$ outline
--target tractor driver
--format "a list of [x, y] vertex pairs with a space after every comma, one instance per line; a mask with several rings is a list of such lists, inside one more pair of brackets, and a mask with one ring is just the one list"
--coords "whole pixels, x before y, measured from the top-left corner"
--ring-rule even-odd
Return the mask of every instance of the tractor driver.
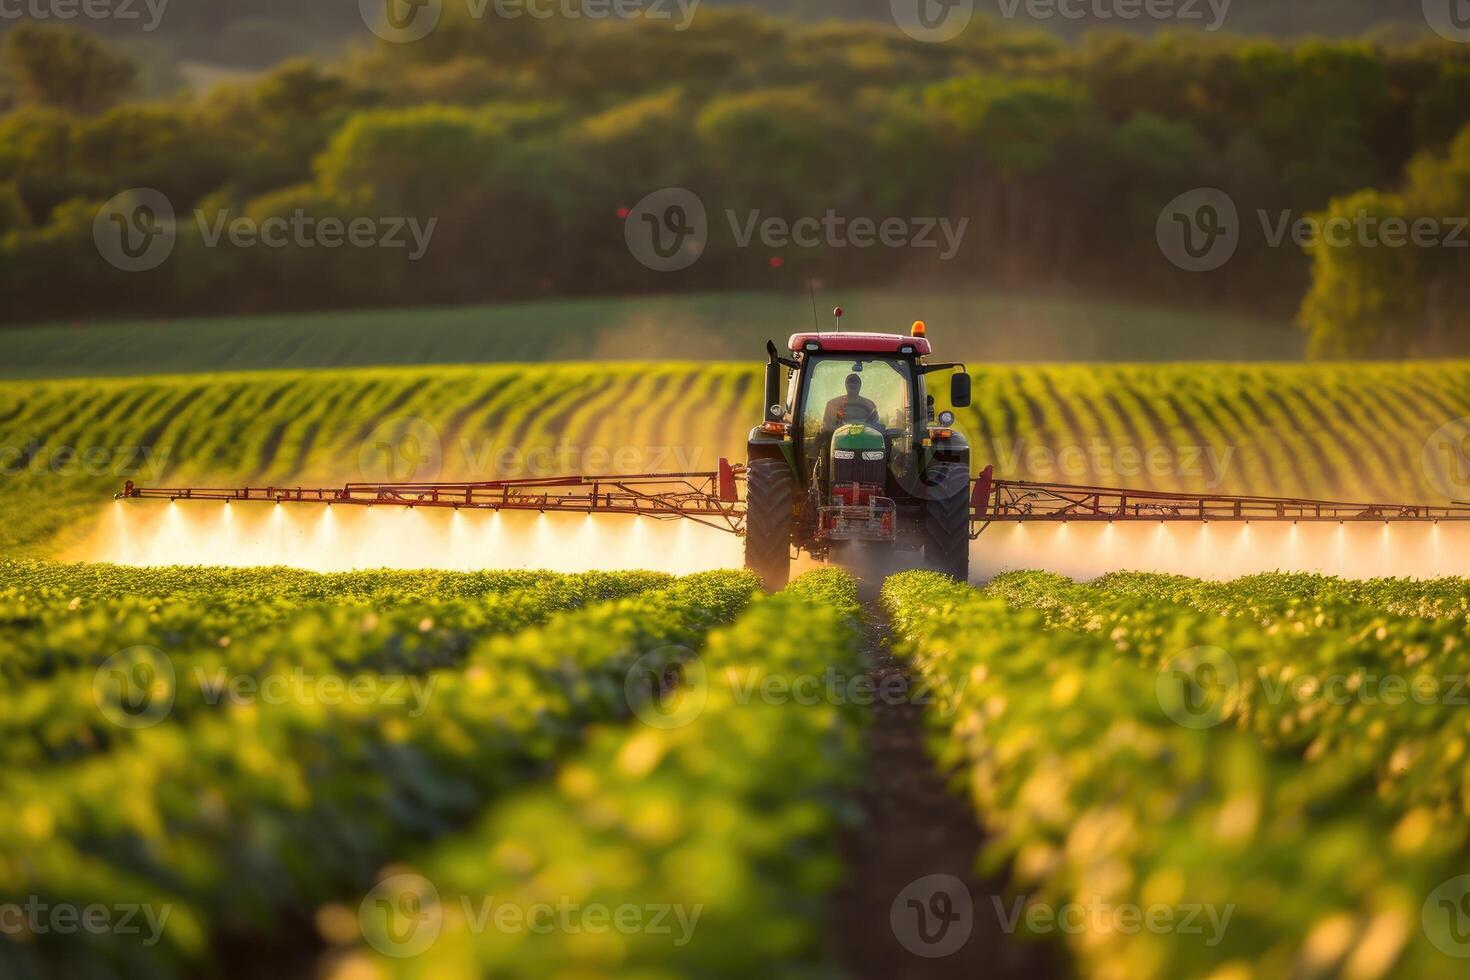
[[858, 422], [876, 422], [878, 418], [878, 408], [873, 401], [861, 395], [862, 379], [858, 373], [851, 373], [846, 378], [845, 383], [846, 393], [830, 400], [825, 409], [823, 423], [824, 431], [835, 431], [837, 425]]

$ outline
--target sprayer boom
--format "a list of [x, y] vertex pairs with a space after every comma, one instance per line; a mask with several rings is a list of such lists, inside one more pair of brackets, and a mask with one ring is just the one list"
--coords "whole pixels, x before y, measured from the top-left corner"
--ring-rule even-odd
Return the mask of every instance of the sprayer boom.
[[[746, 532], [746, 504], [737, 486], [745, 481], [746, 469], [721, 458], [717, 472], [530, 479], [463, 483], [354, 483], [335, 489], [269, 487], [223, 488], [139, 488], [129, 481], [117, 498], [371, 506], [637, 515], [663, 520], [686, 519], [741, 536]], [[1137, 521], [1176, 523], [1221, 522], [1303, 522], [1378, 523], [1470, 521], [1470, 504], [1424, 505], [1344, 502], [1282, 497], [1203, 495], [997, 480], [988, 466], [972, 484], [970, 515], [971, 538], [995, 522], [1090, 522]]]
[[338, 489], [270, 487], [223, 488], [138, 488], [129, 480], [117, 499], [165, 499], [171, 501], [204, 501], [324, 504], [328, 506], [392, 506], [476, 510], [623, 514], [649, 517], [662, 520], [689, 519], [723, 531], [743, 534], [744, 510], [735, 488], [740, 469], [721, 459], [718, 472], [510, 480], [467, 483], [352, 483]]
[[972, 497], [972, 521], [984, 525], [997, 521], [1024, 522], [1042, 521], [1257, 522], [1415, 522], [1470, 521], [1470, 504], [1426, 505], [1345, 502], [1283, 497], [1204, 495], [995, 480], [989, 466], [974, 483]]

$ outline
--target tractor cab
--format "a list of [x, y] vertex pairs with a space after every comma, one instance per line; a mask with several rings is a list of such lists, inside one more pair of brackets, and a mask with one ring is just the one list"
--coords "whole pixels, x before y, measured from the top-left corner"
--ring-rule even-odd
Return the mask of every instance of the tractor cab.
[[[949, 401], [956, 408], [969, 405], [970, 379], [962, 365], [927, 363], [931, 348], [922, 321], [908, 334], [800, 332], [789, 339], [787, 356], [769, 342], [765, 392], [765, 419], [751, 434], [747, 479], [752, 531], [747, 537], [747, 550], [761, 551], [750, 564], [785, 562], [789, 543], [820, 558], [856, 540], [922, 549], [936, 496], [944, 497], [949, 509], [962, 496], [963, 535], [968, 543], [969, 446], [952, 425], [952, 416], [936, 418], [926, 379], [936, 372], [960, 369], [951, 379]], [[769, 532], [756, 528], [764, 522], [756, 513], [766, 496], [766, 479], [778, 482], [768, 496], [787, 503], [788, 517], [773, 502]], [[762, 547], [771, 534], [784, 542], [778, 557], [775, 542]]]

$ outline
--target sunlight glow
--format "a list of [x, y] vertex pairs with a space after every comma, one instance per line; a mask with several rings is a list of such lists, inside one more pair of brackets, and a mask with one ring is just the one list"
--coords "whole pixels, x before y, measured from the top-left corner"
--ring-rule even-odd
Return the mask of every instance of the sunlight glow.
[[1221, 581], [1259, 572], [1286, 571], [1318, 572], [1350, 578], [1470, 576], [1470, 524], [1299, 523], [1091, 523], [1074, 521], [1064, 524], [994, 524], [971, 546], [972, 578], [983, 580], [1003, 571], [1042, 569], [1085, 580], [1118, 570], [1168, 572]]
[[133, 565], [206, 565], [235, 567], [279, 565], [322, 571], [382, 568], [507, 569], [524, 568], [563, 571], [654, 569], [681, 574], [743, 565], [741, 539], [687, 520], [664, 522], [623, 515], [508, 513], [421, 508], [324, 506], [309, 504], [231, 505], [227, 503], [116, 501], [91, 542], [70, 558]]

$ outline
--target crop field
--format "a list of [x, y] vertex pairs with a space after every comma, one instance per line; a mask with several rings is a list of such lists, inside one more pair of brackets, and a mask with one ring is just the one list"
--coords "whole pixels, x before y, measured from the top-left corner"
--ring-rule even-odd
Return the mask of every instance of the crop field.
[[[616, 361], [687, 358], [740, 360], [759, 349], [777, 324], [788, 333], [811, 326], [812, 300], [803, 286], [781, 292], [735, 292], [619, 298], [595, 297], [475, 306], [78, 323], [67, 322], [14, 327], [0, 331], [0, 378], [137, 375], [212, 371], [497, 362]], [[1294, 360], [1302, 356], [1303, 338], [1287, 323], [1243, 314], [1020, 292], [870, 289], [844, 291], [841, 297], [851, 321], [905, 327], [919, 311], [936, 323], [951, 324], [949, 345], [957, 357], [1009, 362], [1063, 359], [1069, 361]]]
[[1257, 576], [1225, 587], [1159, 576], [1115, 575], [1085, 587], [1050, 575], [1007, 575], [980, 592], [924, 572], [889, 580], [882, 597], [907, 655], [936, 691], [949, 692], [927, 714], [940, 763], [962, 780], [987, 831], [986, 865], [1010, 869], [1012, 887], [1056, 905], [1099, 903], [1109, 909], [1193, 906], [1201, 911], [1200, 929], [1121, 927], [1116, 918], [1068, 937], [1079, 973], [1107, 977], [1252, 976], [1464, 976], [1466, 875], [1465, 688], [1470, 584], [1460, 581], [1348, 583], [1302, 576]]
[[[772, 596], [746, 571], [689, 571], [740, 564], [738, 538], [725, 550], [593, 522], [501, 539], [485, 570], [312, 572], [282, 567], [134, 567], [107, 563], [119, 526], [138, 538], [191, 538], [186, 505], [109, 499], [122, 483], [277, 486], [704, 470], [741, 451], [760, 404], [760, 372], [742, 364], [623, 363], [389, 368], [20, 381], [0, 383], [0, 945], [0, 977], [607, 978], [1066, 976], [1106, 979], [1466, 976], [1470, 917], [1470, 795], [1465, 770], [1470, 581], [1259, 575], [1226, 583], [1129, 571], [1082, 583], [1044, 572], [1006, 573], [978, 587], [923, 572], [809, 570]], [[958, 421], [1001, 477], [1188, 490], [1439, 501], [1459, 493], [1464, 467], [1434, 456], [1436, 430], [1470, 413], [1470, 363], [1382, 365], [973, 366], [976, 399]], [[422, 514], [377, 537], [343, 513], [306, 536], [312, 546], [366, 537], [370, 556], [426, 553]], [[291, 507], [201, 505], [214, 521], [276, 520]]]
[[[367, 572], [326, 575], [277, 569], [131, 569], [27, 559], [0, 561], [0, 909], [17, 909], [0, 940], [3, 976], [545, 977], [888, 976], [889, 954], [856, 963], [835, 923], [858, 921], [926, 976], [967, 976], [965, 963], [999, 963], [1000, 974], [1086, 977], [1464, 977], [1467, 944], [1461, 917], [1470, 891], [1465, 755], [1470, 583], [1256, 575], [1229, 584], [1120, 572], [1089, 584], [1019, 572], [976, 589], [925, 571], [890, 577], [878, 603], [861, 605], [857, 581], [835, 568], [812, 572], [762, 596], [748, 574]], [[890, 710], [912, 710], [926, 734], [904, 763], [947, 779], [953, 804], [972, 828], [948, 846], [959, 855], [936, 865], [928, 840], [956, 834], [936, 816], [880, 856], [843, 845], [867, 817], [859, 789], [871, 778], [873, 741], [892, 734]], [[843, 891], [868, 862], [894, 861], [913, 870], [903, 892], [853, 896]], [[90, 910], [106, 928], [65, 930], [55, 909]], [[1038, 975], [1003, 966], [1017, 948], [1050, 958]], [[914, 682], [894, 688], [877, 681], [890, 654]]]
[[[748, 366], [622, 363], [349, 370], [0, 382], [1, 549], [30, 554], [72, 554], [106, 510], [102, 503], [128, 479], [140, 485], [340, 485], [352, 481], [493, 479], [580, 473], [709, 471], [722, 456], [741, 461], [746, 433], [760, 416], [759, 370]], [[1437, 429], [1470, 414], [1470, 363], [1383, 365], [976, 366], [974, 407], [960, 411], [959, 425], [971, 434], [976, 464], [988, 459], [1005, 478], [1230, 493], [1286, 494], [1440, 503], [1467, 478], [1451, 459], [1426, 467], [1425, 449]]]

